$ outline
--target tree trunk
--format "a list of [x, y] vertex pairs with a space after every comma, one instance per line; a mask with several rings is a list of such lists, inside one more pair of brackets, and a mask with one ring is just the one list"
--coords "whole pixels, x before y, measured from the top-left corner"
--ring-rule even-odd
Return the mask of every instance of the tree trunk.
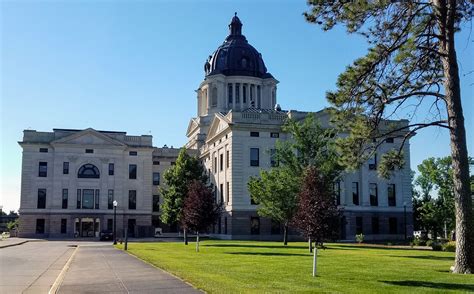
[[288, 242], [288, 225], [286, 222], [284, 225], [284, 245], [286, 246]]
[[199, 232], [197, 232], [196, 239], [196, 252], [199, 252]]
[[450, 129], [450, 139], [453, 175], [456, 222], [456, 253], [454, 269], [454, 273], [474, 273], [474, 226], [472, 208], [472, 201], [470, 191], [469, 166], [464, 123], [459, 76], [454, 36], [455, 33], [454, 22], [456, 10], [456, 0], [450, 0], [447, 6], [435, 1], [439, 6], [440, 12], [438, 22], [444, 38], [440, 41], [440, 50], [444, 55], [442, 61], [445, 79], [444, 83], [445, 97], [447, 109], [448, 121]]
[[184, 244], [187, 245], [188, 245], [187, 231], [185, 227], [183, 230], [183, 234]]
[[311, 238], [310, 236], [308, 239], [309, 252], [312, 253], [313, 252], [313, 248]]

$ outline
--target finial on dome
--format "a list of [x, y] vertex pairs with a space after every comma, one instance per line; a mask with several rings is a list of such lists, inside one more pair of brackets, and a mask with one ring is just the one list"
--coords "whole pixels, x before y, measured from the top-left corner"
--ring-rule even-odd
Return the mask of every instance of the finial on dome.
[[235, 12], [234, 14], [235, 18], [237, 16], [237, 12]]
[[237, 16], [237, 12], [235, 12], [230, 24], [229, 25], [229, 34], [232, 35], [241, 35], [241, 32], [242, 24], [240, 20]]

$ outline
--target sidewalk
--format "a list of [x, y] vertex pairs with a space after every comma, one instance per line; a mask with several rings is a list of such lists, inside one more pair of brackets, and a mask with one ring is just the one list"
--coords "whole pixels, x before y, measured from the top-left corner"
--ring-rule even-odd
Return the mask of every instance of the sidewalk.
[[111, 246], [80, 246], [75, 254], [62, 282], [59, 287], [57, 293], [102, 293], [106, 292], [121, 293], [202, 293], [190, 285], [162, 270], [156, 268], [120, 250], [116, 249]]
[[28, 242], [35, 241], [45, 241], [43, 240], [37, 239], [19, 238], [15, 237], [11, 237], [11, 238], [4, 239], [0, 241], [0, 249], [3, 248], [20, 245]]

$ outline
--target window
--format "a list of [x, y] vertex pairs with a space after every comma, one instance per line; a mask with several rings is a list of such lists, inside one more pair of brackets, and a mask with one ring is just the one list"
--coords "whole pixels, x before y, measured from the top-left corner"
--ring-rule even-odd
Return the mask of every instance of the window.
[[378, 206], [378, 193], [377, 184], [375, 183], [370, 183], [369, 185], [370, 203], [371, 206]]
[[261, 108], [261, 88], [259, 84], [257, 87], [257, 108]]
[[153, 185], [160, 185], [160, 173], [158, 172], [154, 172], [153, 175]]
[[129, 199], [128, 208], [131, 210], [135, 210], [136, 208], [136, 200], [137, 202], [136, 195], [136, 190], [129, 190]]
[[396, 206], [396, 199], [395, 184], [388, 184], [387, 188], [388, 200], [388, 205], [391, 206]]
[[69, 174], [69, 162], [63, 162], [63, 174]]
[[218, 219], [218, 234], [221, 234], [222, 232], [222, 219], [220, 216]]
[[153, 165], [160, 165], [160, 161], [153, 161]]
[[135, 164], [130, 164], [129, 167], [129, 179], [137, 179], [137, 165]]
[[48, 153], [48, 148], [39, 148], [39, 152], [44, 153]]
[[240, 83], [236, 83], [235, 86], [235, 102], [236, 104], [240, 103]]
[[250, 166], [259, 166], [259, 148], [250, 148]]
[[39, 168], [38, 177], [47, 177], [47, 162], [39, 162]]
[[220, 171], [223, 171], [224, 167], [224, 155], [222, 154], [220, 154], [220, 163], [219, 161], [220, 165]]
[[254, 96], [255, 86], [256, 85], [252, 84], [250, 86], [250, 100], [252, 104], [252, 107], [255, 107], [254, 102]]
[[356, 234], [362, 234], [363, 232], [363, 221], [362, 217], [356, 217]]
[[226, 152], [226, 168], [229, 168], [230, 164], [230, 153], [228, 149]]
[[270, 166], [272, 167], [276, 167], [278, 166], [278, 162], [276, 156], [276, 149], [270, 149]]
[[92, 149], [85, 149], [85, 153], [94, 153], [94, 150]]
[[108, 231], [112, 231], [113, 229], [113, 219], [107, 219], [107, 229]]
[[250, 132], [250, 136], [253, 137], [259, 137], [259, 132]]
[[67, 209], [68, 207], [68, 189], [63, 189], [62, 192], [62, 209]]
[[232, 84], [228, 84], [228, 104], [233, 104], [233, 88]]
[[270, 135], [271, 138], [279, 138], [279, 133], [277, 132], [271, 132]]
[[113, 189], [109, 189], [108, 192], [108, 197], [107, 201], [108, 205], [107, 206], [109, 210], [112, 209], [113, 209], [114, 194], [114, 190]]
[[353, 204], [355, 205], [359, 205], [359, 187], [358, 182], [353, 182], [352, 184], [352, 188]]
[[228, 228], [227, 230], [228, 226], [228, 221], [226, 216], [224, 219], [224, 234], [228, 234]]
[[251, 233], [252, 235], [256, 235], [260, 234], [260, 221], [259, 217], [251, 217], [250, 226], [251, 224]]
[[220, 203], [223, 203], [224, 201], [224, 195], [225, 197], [224, 193], [224, 189], [223, 184], [220, 184], [220, 192], [219, 190], [220, 194]]
[[76, 208], [79, 209], [81, 208], [81, 190], [79, 189], [77, 189], [77, 201]]
[[40, 209], [45, 209], [46, 207], [46, 189], [38, 189], [37, 200], [37, 208]]
[[377, 217], [372, 217], [372, 234], [378, 234], [380, 233], [379, 226], [379, 218]]
[[396, 234], [398, 233], [397, 226], [397, 218], [393, 217], [390, 217], [389, 220], [389, 233], [392, 234]]
[[94, 209], [94, 190], [92, 189], [83, 189], [82, 192], [82, 204], [81, 208], [84, 209]]
[[101, 190], [97, 189], [95, 191], [95, 209], [99, 209], [100, 203], [100, 191]]
[[372, 154], [374, 155], [371, 158], [370, 157], [368, 162], [369, 166], [369, 170], [376, 170], [377, 166], [377, 154]]
[[61, 219], [61, 226], [60, 230], [61, 234], [66, 234], [67, 232], [67, 219]]
[[281, 233], [281, 226], [280, 222], [276, 221], [272, 219], [271, 222], [271, 234], [277, 235]]
[[45, 219], [37, 219], [36, 222], [36, 234], [44, 234], [45, 232]]
[[394, 138], [390, 137], [388, 138], [386, 138], [385, 142], [388, 143], [394, 143]]
[[211, 97], [211, 105], [212, 107], [216, 107], [217, 105], [218, 100], [217, 97], [217, 88], [215, 87], [212, 88]]
[[227, 182], [226, 185], [226, 196], [225, 194], [226, 198], [226, 203], [227, 203], [229, 202], [230, 192], [229, 193], [230, 189], [229, 182]]
[[247, 102], [247, 84], [243, 84], [243, 91], [242, 95], [243, 99], [242, 98], [244, 104], [245, 103]]
[[100, 178], [100, 173], [98, 169], [95, 165], [91, 164], [85, 164], [79, 168], [78, 173], [78, 178]]
[[108, 168], [108, 174], [110, 175], [114, 175], [114, 163], [109, 163]]
[[334, 192], [336, 201], [336, 205], [340, 205], [341, 203], [341, 185], [340, 181], [336, 181], [338, 182], [334, 182], [333, 187]]
[[174, 166], [175, 164], [175, 162], [171, 162], [171, 166]]
[[153, 195], [152, 211], [155, 212], [159, 212], [159, 206], [160, 208], [159, 201], [159, 195]]
[[137, 156], [137, 151], [129, 151], [129, 156]]

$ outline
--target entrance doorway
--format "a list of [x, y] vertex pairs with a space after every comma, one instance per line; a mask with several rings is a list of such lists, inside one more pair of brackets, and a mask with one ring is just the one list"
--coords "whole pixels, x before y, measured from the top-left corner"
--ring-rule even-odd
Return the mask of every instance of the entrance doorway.
[[97, 237], [99, 236], [100, 228], [100, 220], [99, 218], [93, 219], [95, 218], [76, 218], [75, 221], [75, 237], [86, 237], [90, 238]]
[[81, 237], [94, 237], [94, 223], [91, 219], [90, 221], [88, 220], [83, 219], [81, 223]]

